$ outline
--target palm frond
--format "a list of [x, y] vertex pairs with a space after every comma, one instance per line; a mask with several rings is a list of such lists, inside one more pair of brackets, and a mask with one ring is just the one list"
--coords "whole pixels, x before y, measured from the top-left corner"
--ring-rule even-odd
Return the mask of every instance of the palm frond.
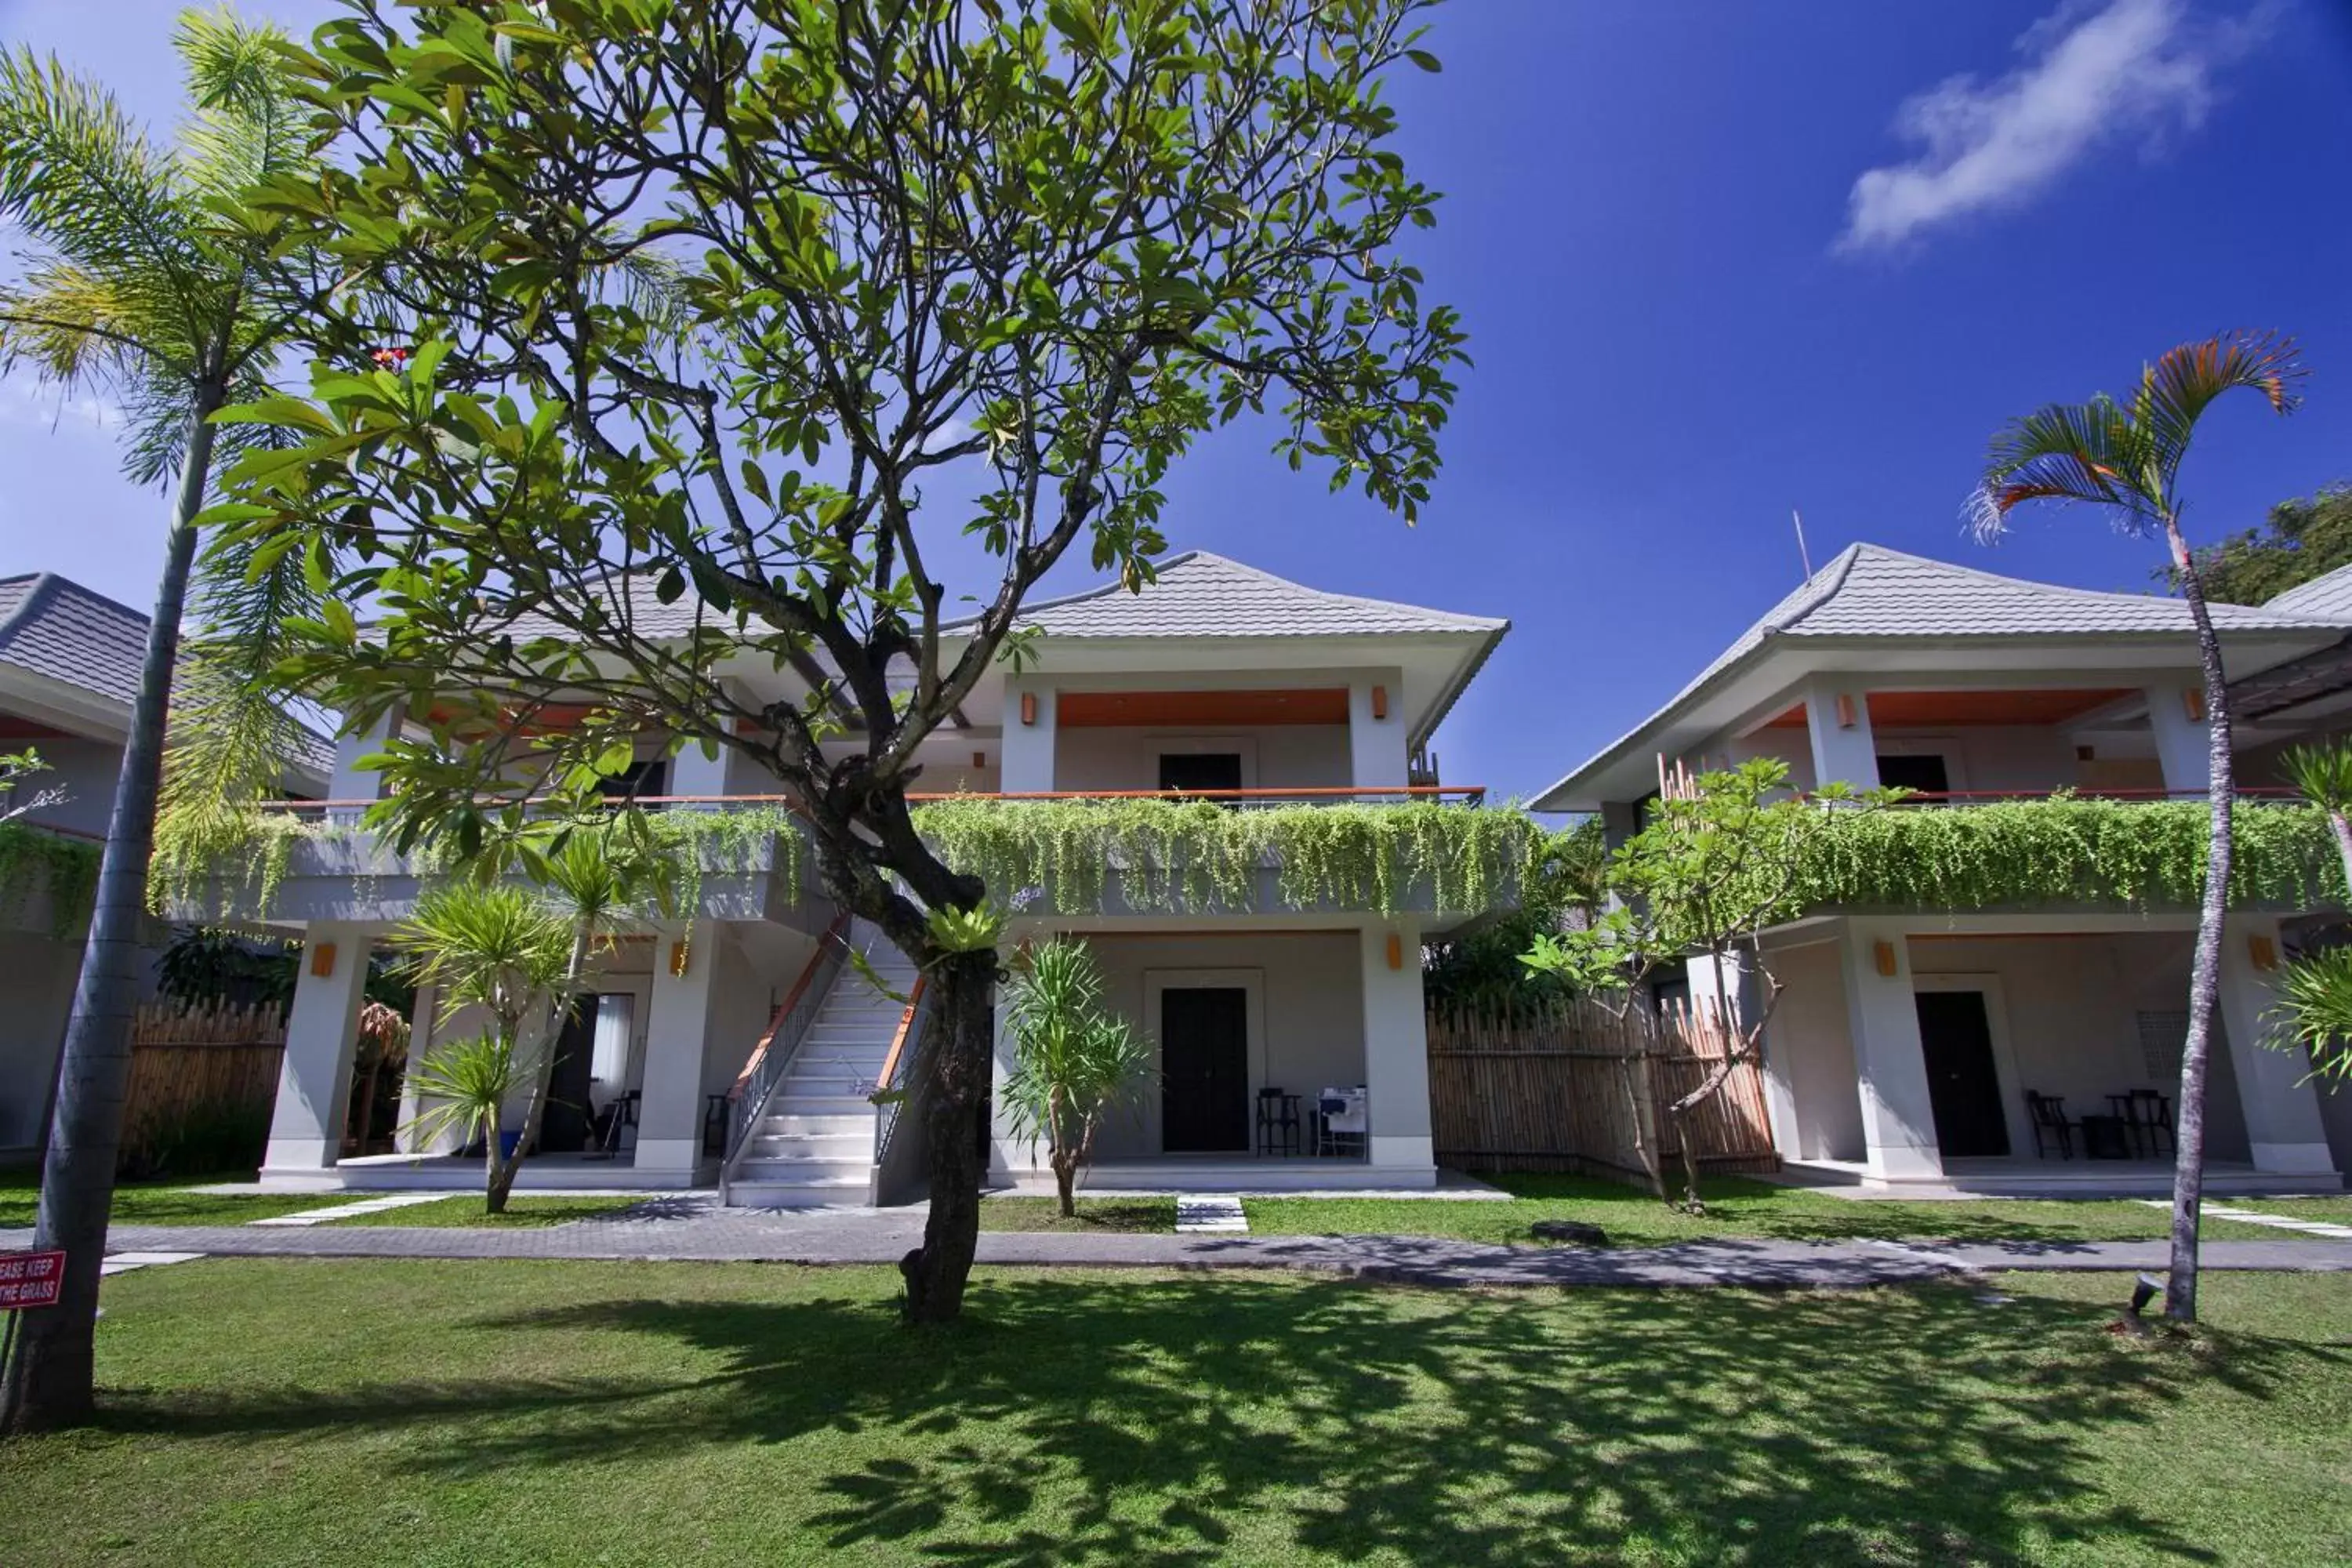
[[1971, 530], [1982, 541], [1996, 537], [2005, 529], [2008, 513], [2025, 501], [2047, 499], [2116, 507], [2130, 520], [2145, 522], [2159, 498], [2147, 491], [2147, 445], [2126, 411], [2105, 395], [2078, 405], [2051, 405], [2011, 423], [1992, 438], [1982, 479], [1966, 510]]
[[225, 9], [210, 14], [190, 11], [183, 15], [173, 43], [184, 62], [196, 111], [180, 133], [182, 174], [197, 191], [232, 214], [239, 213], [245, 193], [257, 184], [314, 162], [313, 132], [282, 65], [286, 35], [270, 24], [247, 24]]
[[2172, 348], [2146, 368], [2133, 407], [2133, 420], [2147, 435], [2168, 478], [2184, 458], [2197, 421], [2207, 407], [2226, 392], [2242, 388], [2261, 392], [2275, 414], [2289, 414], [2299, 402], [2299, 384], [2306, 374], [2293, 340], [2274, 333], [2242, 330]]
[[[187, 286], [204, 271], [171, 158], [150, 143], [105, 89], [70, 74], [53, 58], [45, 63], [27, 49], [0, 54], [0, 219], [15, 221], [58, 255], [93, 272], [157, 271]], [[185, 351], [185, 340], [148, 344], [153, 353]]]

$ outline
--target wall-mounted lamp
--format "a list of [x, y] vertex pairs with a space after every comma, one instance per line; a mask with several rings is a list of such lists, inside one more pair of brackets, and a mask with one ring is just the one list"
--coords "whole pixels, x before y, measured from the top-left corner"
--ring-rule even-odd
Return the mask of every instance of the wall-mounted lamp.
[[971, 753], [971, 765], [976, 769], [986, 768], [986, 753], [982, 751], [976, 751]]
[[668, 965], [670, 973], [675, 977], [683, 978], [688, 972], [690, 954], [688, 944], [683, 941], [676, 941], [670, 945]]
[[1402, 938], [1398, 933], [1391, 932], [1386, 937], [1386, 960], [1388, 968], [1392, 971], [1401, 971], [1403, 965]]
[[2249, 938], [2249, 957], [2254, 968], [2266, 973], [2274, 971], [2278, 965], [2278, 957], [2274, 942], [2267, 935], [2254, 935]]
[[331, 977], [334, 971], [337, 953], [336, 944], [332, 942], [320, 942], [312, 945], [310, 951], [310, 973], [314, 976], [321, 978]]
[[1856, 727], [1857, 720], [1856, 708], [1851, 694], [1842, 692], [1836, 695], [1835, 703], [1836, 719], [1839, 729], [1850, 729]]
[[1878, 941], [1874, 945], [1874, 957], [1876, 972], [1883, 977], [1894, 978], [1898, 973], [1898, 961], [1894, 944], [1885, 941]]
[[2205, 694], [2201, 689], [2191, 688], [2183, 689], [2182, 695], [2184, 710], [2191, 722], [2203, 722], [2206, 717]]
[[1035, 724], [1037, 714], [1037, 702], [1035, 694], [1032, 692], [1023, 692], [1020, 699], [1020, 717], [1022, 724], [1027, 726]]
[[1385, 721], [1388, 716], [1388, 694], [1385, 685], [1373, 685], [1370, 695], [1370, 706], [1372, 717], [1377, 721]]

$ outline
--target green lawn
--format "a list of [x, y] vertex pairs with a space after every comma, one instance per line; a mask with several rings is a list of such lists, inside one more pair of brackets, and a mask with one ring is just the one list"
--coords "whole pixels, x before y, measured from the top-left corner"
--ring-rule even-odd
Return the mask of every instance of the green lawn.
[[[248, 1195], [203, 1194], [184, 1191], [187, 1186], [228, 1181], [251, 1180], [251, 1172], [118, 1186], [111, 1212], [112, 1222], [119, 1225], [228, 1225], [322, 1206], [339, 1201], [338, 1194], [273, 1194]], [[37, 1170], [0, 1172], [0, 1227], [30, 1226], [36, 1223], [39, 1181]]]
[[[481, 1193], [457, 1194], [430, 1203], [411, 1205], [324, 1223], [335, 1226], [373, 1226], [524, 1228], [543, 1227], [581, 1219], [617, 1214], [646, 1205], [649, 1196], [597, 1196], [532, 1194], [512, 1194], [502, 1215], [488, 1215]], [[352, 1194], [342, 1197], [354, 1200], [368, 1194]]]
[[989, 1197], [981, 1205], [981, 1229], [990, 1231], [1059, 1231], [1077, 1233], [1126, 1232], [1171, 1232], [1177, 1220], [1177, 1205], [1174, 1197], [1141, 1196], [1130, 1198], [1077, 1198], [1076, 1218], [1062, 1217], [1057, 1199], [1028, 1197]]
[[197, 1261], [110, 1279], [98, 1342], [106, 1415], [101, 1429], [0, 1445], [0, 1531], [15, 1564], [660, 1564], [687, 1563], [1945, 1564], [2312, 1563], [2352, 1560], [2352, 1280], [2340, 1276], [2207, 1277], [2208, 1336], [2197, 1350], [2109, 1334], [2121, 1277], [2011, 1278], [1997, 1306], [1954, 1286], [1846, 1295], [1731, 1292], [1432, 1292], [1265, 1275], [982, 1271], [963, 1325], [920, 1334], [896, 1326], [893, 1271], [729, 1265], [268, 1259]]
[[[1738, 1177], [1719, 1177], [1706, 1184], [1707, 1215], [1686, 1215], [1631, 1185], [1572, 1175], [1521, 1173], [1482, 1178], [1512, 1193], [1514, 1200], [1252, 1198], [1244, 1202], [1253, 1232], [1280, 1234], [1430, 1235], [1502, 1243], [1532, 1244], [1531, 1225], [1541, 1219], [1579, 1220], [1601, 1226], [1614, 1243], [1640, 1245], [1708, 1237], [1765, 1237], [1814, 1240], [1879, 1238], [2063, 1241], [2156, 1238], [2168, 1234], [2168, 1213], [2127, 1201], [1859, 1201]], [[2203, 1233], [2208, 1238], [2277, 1238], [2285, 1233], [2208, 1218]]]

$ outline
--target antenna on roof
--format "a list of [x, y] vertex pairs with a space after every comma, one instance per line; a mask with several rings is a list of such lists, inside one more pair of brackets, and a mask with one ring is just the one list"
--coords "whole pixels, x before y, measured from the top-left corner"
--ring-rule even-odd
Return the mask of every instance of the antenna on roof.
[[1813, 573], [1810, 562], [1810, 557], [1802, 525], [1801, 513], [1793, 507], [1791, 513], [1805, 580], [1809, 581]]

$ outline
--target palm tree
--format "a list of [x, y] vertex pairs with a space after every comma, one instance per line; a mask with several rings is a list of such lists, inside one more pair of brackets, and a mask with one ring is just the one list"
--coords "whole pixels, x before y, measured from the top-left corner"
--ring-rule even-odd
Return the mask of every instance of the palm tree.
[[0, 374], [22, 369], [61, 388], [98, 390], [124, 410], [124, 470], [142, 485], [173, 479], [163, 576], [155, 599], [100, 875], [90, 929], [66, 1039], [41, 1189], [37, 1245], [68, 1253], [59, 1306], [29, 1315], [0, 1395], [0, 1430], [33, 1429], [83, 1422], [92, 1412], [92, 1332], [127, 1079], [146, 883], [180, 624], [215, 451], [236, 445], [244, 429], [213, 424], [215, 412], [261, 393], [281, 331], [316, 296], [299, 277], [307, 259], [278, 256], [283, 220], [254, 216], [238, 196], [257, 182], [304, 167], [313, 137], [278, 52], [282, 35], [220, 15], [186, 14], [175, 37], [195, 110], [173, 148], [152, 144], [105, 89], [26, 51], [0, 55], [0, 219], [16, 224], [34, 242], [15, 281], [0, 285]]
[[2128, 404], [2102, 394], [2079, 405], [2052, 405], [2011, 424], [1993, 438], [1984, 476], [1969, 509], [1979, 539], [1998, 538], [2014, 507], [2036, 500], [2085, 502], [2105, 509], [2126, 533], [2162, 535], [2197, 631], [2209, 727], [2209, 856], [2190, 981], [2189, 1016], [2181, 1065], [2170, 1263], [2165, 1300], [2166, 1314], [2180, 1322], [2195, 1320], [2203, 1164], [2205, 1088], [2231, 862], [2234, 793], [2231, 730], [2223, 662], [2195, 558], [2183, 533], [2178, 477], [2200, 416], [2221, 395], [2242, 387], [2260, 391], [2278, 415], [2292, 411], [2303, 371], [2290, 339], [2242, 331], [2175, 347], [2146, 368]]

